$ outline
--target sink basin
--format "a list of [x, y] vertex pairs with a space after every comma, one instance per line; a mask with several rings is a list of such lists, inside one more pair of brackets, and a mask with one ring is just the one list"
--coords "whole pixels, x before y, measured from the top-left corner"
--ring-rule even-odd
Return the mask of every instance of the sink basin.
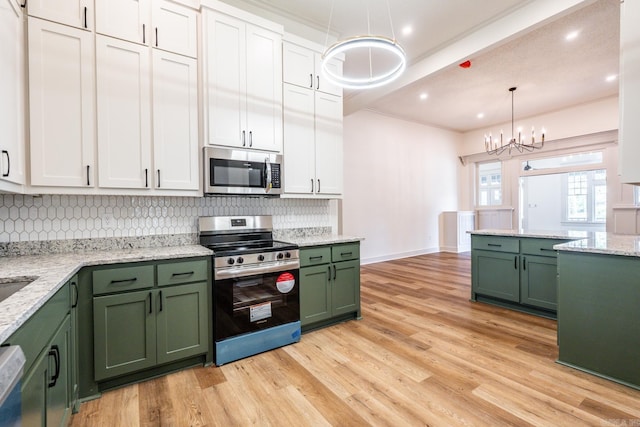
[[35, 278], [25, 277], [21, 277], [19, 278], [0, 278], [0, 302], [1, 302], [13, 294], [26, 286], [35, 280]]

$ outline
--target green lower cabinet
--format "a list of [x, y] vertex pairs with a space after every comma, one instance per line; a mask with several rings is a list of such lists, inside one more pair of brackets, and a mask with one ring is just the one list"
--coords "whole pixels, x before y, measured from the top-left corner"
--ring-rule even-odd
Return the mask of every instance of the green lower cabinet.
[[155, 314], [153, 310], [153, 291], [140, 291], [106, 296], [95, 297], [93, 301], [94, 323], [94, 343], [95, 379], [99, 381], [105, 379], [149, 368], [156, 364], [156, 333]]
[[165, 363], [208, 352], [208, 323], [207, 282], [197, 283], [163, 288], [159, 292], [159, 299], [161, 303], [156, 319], [157, 331], [157, 363]]
[[520, 299], [521, 303], [556, 311], [557, 309], [557, 259], [554, 257], [536, 256], [523, 256], [521, 260], [522, 266], [520, 278]]
[[520, 298], [519, 275], [519, 254], [497, 252], [481, 250], [473, 250], [472, 255], [472, 292], [475, 294], [480, 294], [515, 302], [519, 302]]
[[331, 271], [329, 265], [325, 265], [300, 268], [300, 300], [301, 322], [302, 326], [325, 320], [330, 318], [332, 314], [331, 309], [331, 290], [330, 283]]
[[95, 297], [93, 302], [94, 320], [94, 360], [95, 380], [100, 381], [154, 367], [159, 364], [166, 363], [208, 352], [207, 282], [192, 284], [180, 285], [150, 290]]
[[360, 307], [360, 263], [358, 259], [351, 261], [346, 261], [333, 264], [334, 274], [332, 282], [332, 311], [333, 315], [339, 315], [359, 311]]
[[30, 372], [23, 380], [21, 392], [22, 396], [22, 427], [59, 426], [66, 425], [70, 407], [69, 397], [71, 393], [70, 353], [71, 345], [71, 318], [67, 316], [50, 343], [36, 360]]

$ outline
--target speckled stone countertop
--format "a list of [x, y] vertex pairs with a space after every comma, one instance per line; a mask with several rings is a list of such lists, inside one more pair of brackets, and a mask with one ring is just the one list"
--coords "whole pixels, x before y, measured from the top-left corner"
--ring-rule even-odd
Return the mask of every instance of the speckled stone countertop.
[[130, 249], [121, 249], [98, 251], [76, 252], [48, 255], [14, 256], [0, 257], [0, 279], [6, 282], [6, 279], [23, 279], [34, 281], [0, 303], [0, 344], [4, 341], [49, 299], [77, 272], [83, 267], [88, 266], [112, 264], [123, 262], [132, 262], [205, 256], [212, 254], [210, 250], [198, 245], [187, 245], [183, 246], [153, 247]]
[[324, 235], [291, 237], [279, 239], [284, 241], [296, 244], [301, 248], [306, 247], [326, 245], [358, 242], [365, 239], [356, 237], [342, 235], [328, 234], [322, 234]]
[[0, 404], [6, 399], [12, 390], [18, 383], [22, 375], [24, 365], [26, 360], [23, 351], [17, 346], [10, 346], [8, 347], [0, 347]]
[[497, 229], [483, 229], [479, 230], [474, 230], [467, 232], [474, 235], [490, 235], [495, 236], [518, 237], [546, 238], [551, 239], [582, 239], [589, 238], [594, 236], [594, 232], [569, 230], [556, 230], [552, 231], [515, 229], [511, 230]]

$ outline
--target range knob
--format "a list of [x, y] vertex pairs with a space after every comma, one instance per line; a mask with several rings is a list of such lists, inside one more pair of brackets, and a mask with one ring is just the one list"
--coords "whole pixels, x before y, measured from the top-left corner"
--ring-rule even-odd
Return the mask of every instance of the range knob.
[[260, 254], [260, 256], [259, 254], [257, 258], [260, 262], [264, 261], [265, 258], [264, 255]]
[[278, 253], [277, 255], [277, 259], [283, 259], [284, 256], [283, 253]]
[[286, 257], [284, 258], [291, 258], [291, 254], [290, 252], [286, 252], [284, 256]]
[[237, 263], [240, 264], [242, 264], [244, 261], [243, 257], [238, 257], [237, 259]]
[[229, 258], [227, 261], [227, 262], [229, 265], [233, 265], [235, 262], [236, 261], [232, 258]]

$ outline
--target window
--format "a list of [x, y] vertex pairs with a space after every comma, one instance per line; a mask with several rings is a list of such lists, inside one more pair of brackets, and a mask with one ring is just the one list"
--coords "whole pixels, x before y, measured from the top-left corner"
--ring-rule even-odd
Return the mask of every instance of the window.
[[482, 163], [478, 164], [478, 206], [493, 206], [502, 204], [502, 165], [500, 161], [496, 162]]
[[565, 186], [566, 190], [565, 205], [565, 221], [576, 223], [601, 223], [606, 222], [606, 170], [596, 170], [594, 171], [571, 172], [566, 175]]

